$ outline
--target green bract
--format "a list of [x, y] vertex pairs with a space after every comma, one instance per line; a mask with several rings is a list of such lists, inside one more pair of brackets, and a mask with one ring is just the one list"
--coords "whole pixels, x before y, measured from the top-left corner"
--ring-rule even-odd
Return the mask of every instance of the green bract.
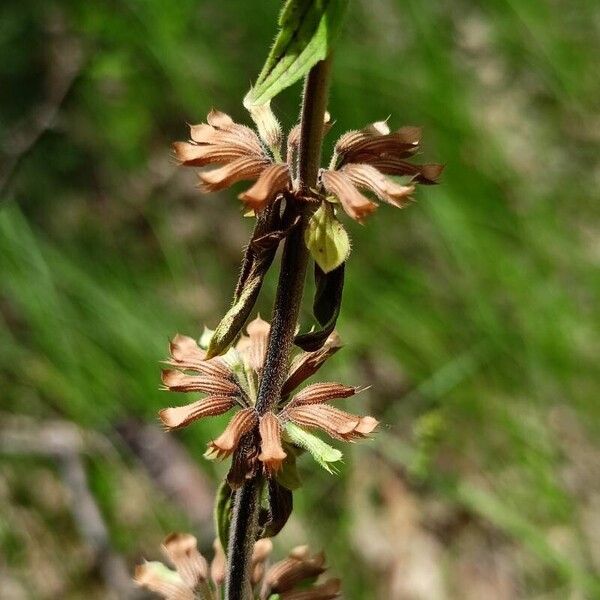
[[332, 271], [338, 267], [347, 259], [351, 249], [349, 237], [344, 227], [334, 214], [333, 209], [327, 202], [323, 202], [310, 218], [305, 233], [305, 242], [315, 261], [325, 273]]
[[341, 462], [343, 455], [341, 451], [334, 448], [316, 436], [310, 433], [293, 423], [288, 422], [285, 427], [285, 432], [291, 442], [303, 448], [311, 454], [317, 463], [330, 473], [335, 473], [336, 469], [331, 463]]

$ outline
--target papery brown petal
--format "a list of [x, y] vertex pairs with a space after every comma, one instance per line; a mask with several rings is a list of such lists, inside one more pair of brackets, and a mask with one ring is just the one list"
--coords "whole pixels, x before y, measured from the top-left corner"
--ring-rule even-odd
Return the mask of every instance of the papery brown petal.
[[352, 183], [359, 188], [365, 188], [377, 195], [380, 199], [400, 208], [406, 206], [411, 200], [410, 194], [414, 191], [414, 185], [405, 186], [394, 182], [386, 177], [373, 166], [366, 164], [360, 164], [350, 163], [341, 168], [341, 172], [348, 176]]
[[333, 438], [348, 441], [362, 437], [361, 433], [357, 431], [357, 427], [359, 427], [361, 422], [361, 417], [350, 413], [345, 412], [328, 405], [318, 404], [294, 407], [286, 409], [285, 413], [288, 418], [298, 425], [306, 427], [320, 428]]
[[258, 156], [267, 158], [264, 152], [263, 147], [256, 132], [249, 127], [235, 123], [235, 124], [222, 133], [222, 143], [230, 142], [242, 145], [247, 148], [254, 154]]
[[248, 362], [248, 367], [258, 372], [262, 370], [266, 354], [268, 339], [270, 332], [270, 324], [258, 316], [248, 324], [246, 329], [250, 343], [245, 358]]
[[211, 109], [207, 116], [207, 123], [211, 126], [218, 129], [224, 129], [232, 126], [234, 123], [233, 119], [230, 116], [223, 112], [215, 109]]
[[209, 445], [215, 452], [220, 459], [230, 455], [237, 446], [242, 436], [252, 430], [256, 425], [258, 421], [258, 416], [256, 411], [252, 406], [241, 410], [234, 415], [224, 431], [219, 437], [212, 441]]
[[409, 156], [415, 153], [418, 148], [421, 137], [421, 129], [418, 127], [405, 127], [386, 135], [370, 135], [363, 130], [359, 135], [355, 135], [349, 138], [350, 143], [346, 142], [346, 148], [344, 152], [350, 161], [354, 162], [353, 156], [360, 153], [371, 154], [376, 156], [385, 153], [394, 154], [400, 156]]
[[166, 557], [170, 560], [185, 583], [194, 588], [202, 581], [206, 579], [208, 575], [208, 568], [207, 561], [197, 549], [197, 541], [195, 537], [189, 534], [183, 533], [171, 533], [163, 542], [162, 549]]
[[233, 408], [235, 401], [232, 397], [209, 396], [193, 403], [179, 407], [171, 407], [163, 409], [159, 412], [159, 418], [166, 428], [170, 430], [184, 427], [197, 420], [206, 417], [216, 416], [224, 413]]
[[307, 379], [316, 373], [325, 362], [329, 358], [339, 350], [342, 346], [339, 335], [334, 331], [327, 339], [322, 347], [318, 350], [311, 352], [304, 352], [300, 354], [293, 360], [289, 370], [288, 376], [283, 386], [281, 394], [284, 398]]
[[213, 545], [214, 552], [213, 559], [210, 565], [210, 574], [212, 580], [217, 587], [221, 586], [225, 582], [226, 566], [226, 556], [218, 538], [214, 540]]
[[337, 198], [346, 213], [352, 218], [360, 222], [377, 209], [377, 205], [360, 193], [345, 174], [335, 171], [329, 171], [327, 170], [322, 172], [322, 181], [326, 190]]
[[398, 159], [392, 156], [383, 156], [374, 160], [370, 161], [370, 164], [375, 167], [383, 174], [401, 176], [412, 176], [412, 181], [423, 184], [437, 184], [444, 169], [444, 165], [435, 163], [420, 165], [410, 163], [404, 160]]
[[[310, 550], [308, 545], [298, 545], [293, 548], [288, 554], [289, 557], [301, 560], [307, 559], [310, 555]], [[317, 556], [323, 556], [323, 560], [325, 555], [321, 553]]]
[[359, 143], [364, 139], [368, 139], [374, 135], [373, 133], [353, 130], [345, 133], [338, 139], [335, 145], [335, 151], [339, 154], [344, 155], [349, 152]]
[[219, 357], [215, 357], [209, 360], [202, 360], [200, 361], [192, 358], [187, 360], [174, 360], [174, 359], [163, 361], [167, 365], [181, 369], [197, 372], [205, 376], [226, 379], [232, 379], [232, 372], [230, 367]]
[[195, 340], [191, 337], [179, 334], [176, 334], [170, 343], [170, 353], [173, 359], [178, 360], [193, 358], [199, 361], [203, 361], [205, 357], [205, 352], [200, 348]]
[[386, 135], [390, 133], [390, 129], [386, 119], [385, 121], [381, 121], [375, 122], [367, 126], [360, 131], [370, 135]]
[[320, 553], [313, 556], [307, 555], [302, 557], [290, 556], [283, 560], [276, 563], [270, 567], [265, 576], [265, 585], [272, 593], [282, 593], [290, 590], [297, 584], [307, 579], [316, 577], [326, 571], [324, 554]]
[[361, 389], [353, 386], [346, 386], [339, 383], [322, 382], [310, 385], [300, 391], [292, 400], [290, 406], [308, 405], [321, 403], [340, 398], [347, 398], [352, 396], [359, 392]]
[[283, 461], [287, 456], [281, 444], [281, 425], [276, 415], [271, 412], [268, 412], [260, 418], [259, 430], [261, 441], [261, 454], [257, 457], [264, 465], [266, 471], [269, 476], [274, 475], [281, 467]]
[[257, 541], [254, 546], [251, 562], [250, 573], [251, 571], [251, 582], [254, 586], [261, 581], [265, 572], [265, 563], [272, 551], [273, 545], [270, 538], [262, 538]]
[[226, 378], [210, 376], [191, 376], [177, 370], [161, 370], [161, 379], [165, 389], [178, 392], [202, 392], [210, 394], [227, 395], [239, 395], [240, 389], [236, 383]]
[[359, 423], [355, 429], [356, 432], [362, 435], [366, 435], [370, 433], [378, 426], [379, 422], [378, 420], [370, 416], [365, 416], [360, 419]]
[[165, 361], [169, 365], [177, 367], [181, 369], [187, 369], [195, 371], [207, 376], [220, 377], [226, 378], [232, 375], [231, 370], [221, 359], [216, 357], [206, 361], [206, 352], [201, 349], [193, 338], [177, 334], [170, 343], [170, 350], [171, 360]]
[[269, 164], [268, 159], [257, 157], [252, 155], [239, 158], [224, 166], [210, 171], [200, 173], [199, 177], [201, 181], [200, 187], [203, 192], [207, 193], [217, 191], [228, 187], [238, 181], [258, 178], [260, 174]]
[[[181, 579], [179, 581], [173, 577], [165, 578], [163, 572], [164, 567], [158, 563], [150, 562], [146, 562], [135, 567], [134, 580], [136, 584], [160, 595], [166, 600], [194, 600], [194, 594], [192, 589]], [[154, 567], [162, 567], [160, 570]]]
[[319, 585], [314, 585], [310, 588], [303, 590], [293, 590], [284, 593], [280, 595], [281, 600], [334, 600], [340, 597], [341, 583], [340, 579], [331, 579]]
[[194, 125], [190, 125], [190, 139], [195, 142], [199, 144], [215, 144], [215, 136], [218, 136], [219, 132], [215, 128], [210, 125], [206, 123], [201, 123]]
[[289, 182], [289, 169], [287, 164], [281, 163], [268, 166], [262, 171], [254, 185], [238, 196], [249, 209], [259, 212], [265, 208], [276, 196], [276, 195], [286, 187]]
[[234, 146], [242, 151], [246, 154], [254, 154], [258, 156], [265, 156], [258, 137], [254, 131], [247, 127], [239, 124], [234, 124], [225, 129], [217, 129], [207, 124], [202, 123], [197, 125], [190, 126], [190, 136], [193, 141], [199, 144], [214, 146]]
[[273, 544], [271, 538], [263, 538], [256, 541], [253, 549], [252, 560], [253, 564], [266, 561], [272, 552], [273, 548]]
[[384, 154], [389, 154], [401, 158], [410, 156], [417, 151], [421, 137], [421, 128], [411, 126], [402, 128], [394, 132], [383, 135], [376, 134], [370, 129], [348, 132], [341, 137], [336, 144], [336, 152], [344, 157], [343, 162], [369, 162], [366, 158], [380, 156]]
[[172, 146], [177, 159], [182, 165], [200, 167], [211, 164], [227, 163], [247, 155], [248, 151], [245, 147], [231, 144], [199, 145], [186, 142], [175, 142]]
[[432, 163], [420, 166], [417, 174], [413, 177], [413, 181], [424, 184], [437, 184], [440, 177], [445, 167], [445, 166], [441, 164]]

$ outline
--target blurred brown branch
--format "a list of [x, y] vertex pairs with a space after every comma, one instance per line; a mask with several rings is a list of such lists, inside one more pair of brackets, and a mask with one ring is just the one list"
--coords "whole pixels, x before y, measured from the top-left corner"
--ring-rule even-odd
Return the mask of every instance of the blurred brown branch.
[[46, 83], [46, 99], [32, 111], [28, 117], [16, 124], [6, 136], [0, 149], [5, 158], [0, 168], [0, 196], [4, 193], [17, 169], [19, 164], [34, 147], [44, 132], [54, 126], [61, 107], [81, 70], [84, 60], [83, 50], [80, 41], [68, 32], [64, 15], [58, 11], [51, 11], [46, 18], [46, 26], [49, 40], [48, 49], [48, 67]]
[[92, 552], [95, 563], [107, 587], [115, 592], [118, 598], [130, 599], [142, 597], [132, 583], [127, 566], [123, 558], [112, 549], [109, 532], [101, 512], [90, 488], [82, 454], [87, 453], [109, 454], [110, 448], [109, 443], [96, 433], [84, 432], [72, 423], [57, 420], [40, 423], [26, 417], [3, 415], [0, 431], [0, 454], [11, 455], [32, 455], [46, 457], [56, 460], [60, 471], [62, 482], [69, 492], [71, 513], [80, 535]]

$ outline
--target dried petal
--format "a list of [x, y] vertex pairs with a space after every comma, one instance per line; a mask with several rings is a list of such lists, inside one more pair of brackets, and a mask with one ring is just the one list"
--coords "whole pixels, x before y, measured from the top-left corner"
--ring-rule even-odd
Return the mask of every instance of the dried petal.
[[226, 378], [210, 376], [191, 376], [177, 370], [161, 370], [161, 379], [165, 389], [178, 392], [202, 392], [210, 394], [226, 395], [238, 395], [240, 392], [238, 385]]
[[181, 533], [172, 533], [163, 542], [162, 549], [165, 555], [175, 567], [178, 573], [186, 584], [193, 589], [197, 587], [199, 583], [207, 578], [208, 572], [208, 566], [206, 560], [200, 553], [197, 548], [197, 541], [195, 537], [189, 534]]
[[206, 376], [221, 377], [225, 378], [231, 376], [231, 371], [227, 365], [219, 358], [213, 358], [207, 361], [205, 351], [201, 349], [193, 338], [177, 334], [170, 343], [170, 351], [171, 359], [166, 363], [180, 368], [196, 371]]
[[304, 352], [297, 356], [292, 363], [286, 380], [282, 390], [282, 397], [285, 397], [300, 385], [304, 381], [316, 373], [329, 357], [336, 353], [342, 346], [338, 333], [334, 331], [327, 339], [322, 347], [318, 350], [311, 352]]
[[170, 343], [170, 353], [173, 359], [178, 360], [188, 359], [192, 358], [199, 361], [203, 361], [205, 357], [205, 352], [200, 348], [195, 340], [191, 337], [179, 334], [176, 334]]
[[249, 209], [253, 210], [257, 213], [264, 209], [289, 183], [289, 169], [287, 164], [283, 163], [279, 163], [268, 166], [264, 169], [253, 186], [238, 196]]
[[272, 593], [279, 593], [289, 591], [297, 584], [307, 579], [316, 577], [325, 571], [325, 555], [321, 553], [311, 556], [307, 553], [302, 555], [297, 554], [291, 554], [285, 559], [274, 564], [267, 572], [265, 579], [265, 585]]
[[290, 402], [289, 406], [295, 406], [317, 404], [340, 398], [348, 398], [358, 393], [362, 389], [352, 386], [348, 386], [338, 383], [321, 382], [314, 384], [308, 386], [299, 392]]
[[327, 170], [322, 172], [322, 181], [324, 186], [327, 191], [338, 199], [346, 213], [352, 218], [360, 222], [377, 209], [377, 205], [369, 200], [356, 189], [349, 178], [344, 174], [340, 172]]
[[235, 414], [227, 426], [223, 433], [209, 444], [209, 449], [219, 458], [224, 458], [230, 455], [236, 448], [242, 436], [252, 430], [256, 425], [258, 421], [258, 415], [254, 408], [250, 407], [241, 410]]
[[[392, 154], [399, 158], [409, 157], [417, 151], [421, 137], [421, 128], [411, 126], [402, 128], [394, 132], [380, 135], [375, 128], [371, 126], [362, 130], [349, 132], [340, 137], [335, 147], [337, 153], [343, 156], [343, 162], [370, 162], [369, 157], [376, 157], [385, 154]], [[381, 127], [381, 131], [386, 130]]]
[[345, 412], [328, 405], [318, 404], [294, 407], [285, 410], [285, 414], [290, 420], [298, 425], [311, 428], [320, 428], [333, 438], [345, 441], [351, 441], [365, 436], [356, 428], [368, 428], [368, 422], [361, 425], [361, 417], [350, 413]]
[[265, 569], [265, 563], [272, 551], [273, 545], [270, 538], [263, 538], [255, 542], [252, 556], [250, 569], [251, 575], [251, 582], [254, 586], [261, 581], [264, 575]]
[[352, 163], [342, 167], [341, 172], [347, 175], [354, 185], [360, 188], [365, 188], [377, 195], [380, 199], [400, 208], [404, 207], [410, 202], [411, 198], [410, 194], [415, 191], [413, 185], [406, 186], [399, 184], [387, 178], [374, 167], [367, 164], [356, 164]]
[[422, 165], [413, 164], [395, 157], [386, 155], [370, 161], [368, 163], [375, 167], [382, 173], [387, 175], [406, 176], [412, 176], [412, 181], [423, 184], [436, 184], [444, 169], [444, 165], [434, 163]]
[[366, 435], [372, 432], [378, 425], [379, 421], [374, 418], [370, 416], [365, 416], [360, 419], [358, 426], [355, 428], [355, 432], [360, 433], [358, 434]]
[[281, 594], [280, 599], [283, 600], [333, 600], [340, 597], [341, 583], [339, 579], [330, 579], [322, 584], [312, 586], [311, 588], [302, 590], [293, 590]]
[[190, 125], [190, 139], [199, 144], [214, 144], [218, 138], [219, 132], [212, 126], [206, 123], [201, 123], [194, 125]]
[[253, 564], [266, 561], [270, 555], [273, 549], [273, 544], [270, 538], [263, 538], [256, 541], [253, 549], [252, 560]]
[[224, 129], [232, 126], [234, 123], [233, 119], [225, 113], [217, 110], [213, 108], [207, 115], [207, 123], [211, 126], [218, 129]]
[[257, 135], [253, 130], [245, 126], [238, 124], [234, 124], [225, 129], [217, 129], [207, 124], [204, 123], [190, 126], [190, 138], [195, 142], [199, 144], [217, 146], [227, 145], [234, 146], [242, 150], [247, 154], [254, 154], [260, 156], [264, 156], [263, 150]]
[[257, 178], [264, 169], [269, 163], [268, 159], [255, 156], [246, 156], [237, 159], [220, 168], [198, 174], [201, 181], [200, 187], [203, 192], [213, 192], [230, 186], [234, 183], [238, 181]]
[[201, 418], [215, 416], [225, 413], [234, 406], [235, 400], [231, 397], [210, 396], [203, 399], [187, 405], [179, 407], [171, 407], [163, 409], [159, 412], [159, 418], [167, 429], [171, 430], [183, 427]]
[[211, 164], [222, 163], [227, 163], [247, 155], [248, 151], [244, 146], [229, 144], [201, 145], [185, 142], [175, 142], [172, 146], [177, 159], [182, 165], [200, 167]]
[[226, 561], [226, 557], [221, 544], [218, 538], [216, 538], [213, 543], [214, 555], [210, 567], [210, 574], [212, 580], [217, 587], [221, 586], [225, 582]]
[[287, 455], [283, 449], [281, 443], [281, 425], [278, 418], [271, 411], [260, 417], [259, 430], [261, 441], [261, 454], [257, 457], [264, 465], [266, 471], [269, 476], [274, 475], [281, 467], [283, 461]]
[[387, 123], [387, 120], [375, 122], [363, 128], [362, 132], [373, 135], [386, 135], [390, 133], [390, 129]]
[[270, 331], [270, 327], [269, 323], [263, 320], [259, 315], [247, 325], [247, 329], [248, 336], [242, 336], [236, 347], [237, 351], [239, 352], [246, 367], [256, 372], [260, 372], [263, 367], [266, 354], [267, 344]]
[[194, 595], [193, 591], [183, 580], [179, 574], [165, 567], [161, 562], [146, 562], [136, 567], [134, 577], [134, 581], [136, 584], [160, 595], [166, 600], [194, 600]]

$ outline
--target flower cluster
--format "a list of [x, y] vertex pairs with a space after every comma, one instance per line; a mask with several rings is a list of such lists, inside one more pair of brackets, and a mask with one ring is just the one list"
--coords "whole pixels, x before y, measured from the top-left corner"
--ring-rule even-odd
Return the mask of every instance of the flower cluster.
[[[170, 357], [166, 362], [172, 368], [161, 372], [164, 389], [176, 392], [203, 392], [207, 396], [190, 404], [161, 410], [159, 416], [165, 427], [170, 430], [186, 426], [199, 419], [222, 414], [237, 406], [239, 410], [235, 413], [222, 433], [209, 443], [207, 454], [210, 458], [225, 458], [234, 454], [228, 481], [233, 488], [242, 484], [245, 478], [253, 476], [261, 464], [267, 477], [277, 474], [287, 456], [284, 444], [295, 443], [308, 449], [305, 442], [307, 436], [313, 437], [305, 429], [319, 428], [333, 438], [344, 441], [354, 441], [364, 438], [375, 429], [378, 423], [373, 417], [353, 415], [326, 403], [331, 401], [351, 397], [362, 389], [331, 382], [311, 384], [292, 395], [296, 388], [319, 370], [327, 358], [340, 348], [339, 338], [334, 333], [318, 351], [300, 353], [291, 363], [281, 396], [273, 410], [260, 416], [255, 406], [257, 390], [264, 363], [270, 327], [267, 322], [258, 317], [247, 325], [247, 335], [242, 335], [234, 349], [230, 349], [226, 355], [206, 360], [206, 353], [193, 338], [178, 335], [170, 342]], [[244, 444], [243, 439], [249, 437], [252, 443]]]
[[[257, 213], [270, 204], [280, 193], [294, 191], [294, 160], [299, 141], [299, 126], [294, 126], [288, 134], [286, 162], [281, 160], [279, 148], [281, 135], [280, 126], [267, 107], [259, 119], [255, 117], [261, 137], [248, 127], [235, 123], [228, 115], [214, 110], [210, 112], [206, 123], [190, 126], [190, 142], [175, 142], [173, 148], [181, 165], [200, 167], [211, 165], [222, 165], [215, 169], [200, 172], [200, 189], [206, 193], [225, 188], [240, 180], [255, 180], [254, 186], [238, 196], [247, 207]], [[420, 149], [421, 129], [417, 127], [405, 127], [391, 132], [386, 122], [377, 122], [363, 129], [347, 132], [338, 139], [329, 168], [320, 171], [317, 195], [339, 205], [352, 219], [361, 222], [377, 208], [377, 204], [364, 195], [364, 191], [389, 204], [402, 208], [410, 202], [416, 184], [436, 184], [443, 169], [439, 164], [418, 165], [407, 161]], [[393, 180], [389, 176], [405, 176], [410, 180], [404, 184]], [[270, 135], [263, 134], [265, 119], [269, 124]]]
[[200, 172], [200, 190], [207, 193], [224, 189], [239, 181], [246, 180], [256, 180], [253, 186], [239, 196], [249, 209], [259, 212], [273, 200], [277, 194], [290, 186], [290, 173], [288, 164], [274, 159], [259, 137], [251, 128], [235, 123], [227, 114], [213, 110], [207, 115], [207, 123], [190, 126], [190, 142], [175, 142], [173, 146], [177, 159], [182, 165], [198, 167], [209, 165], [223, 165], [216, 169]]
[[[222, 597], [222, 588], [225, 578], [226, 557], [219, 541], [215, 539], [213, 560], [209, 564], [198, 550], [196, 538], [190, 534], [174, 533], [165, 538], [161, 549], [168, 561], [174, 566], [175, 571], [157, 561], [143, 563], [137, 567], [134, 579], [138, 585], [158, 594], [166, 600], [212, 600]], [[323, 553], [311, 555], [307, 546], [295, 547], [286, 558], [269, 566], [268, 560], [272, 551], [271, 539], [265, 538], [255, 542], [250, 567], [250, 581], [254, 600], [268, 600], [276, 597], [282, 600], [332, 600], [339, 597], [340, 583], [336, 578], [318, 584], [314, 581], [326, 571]]]

